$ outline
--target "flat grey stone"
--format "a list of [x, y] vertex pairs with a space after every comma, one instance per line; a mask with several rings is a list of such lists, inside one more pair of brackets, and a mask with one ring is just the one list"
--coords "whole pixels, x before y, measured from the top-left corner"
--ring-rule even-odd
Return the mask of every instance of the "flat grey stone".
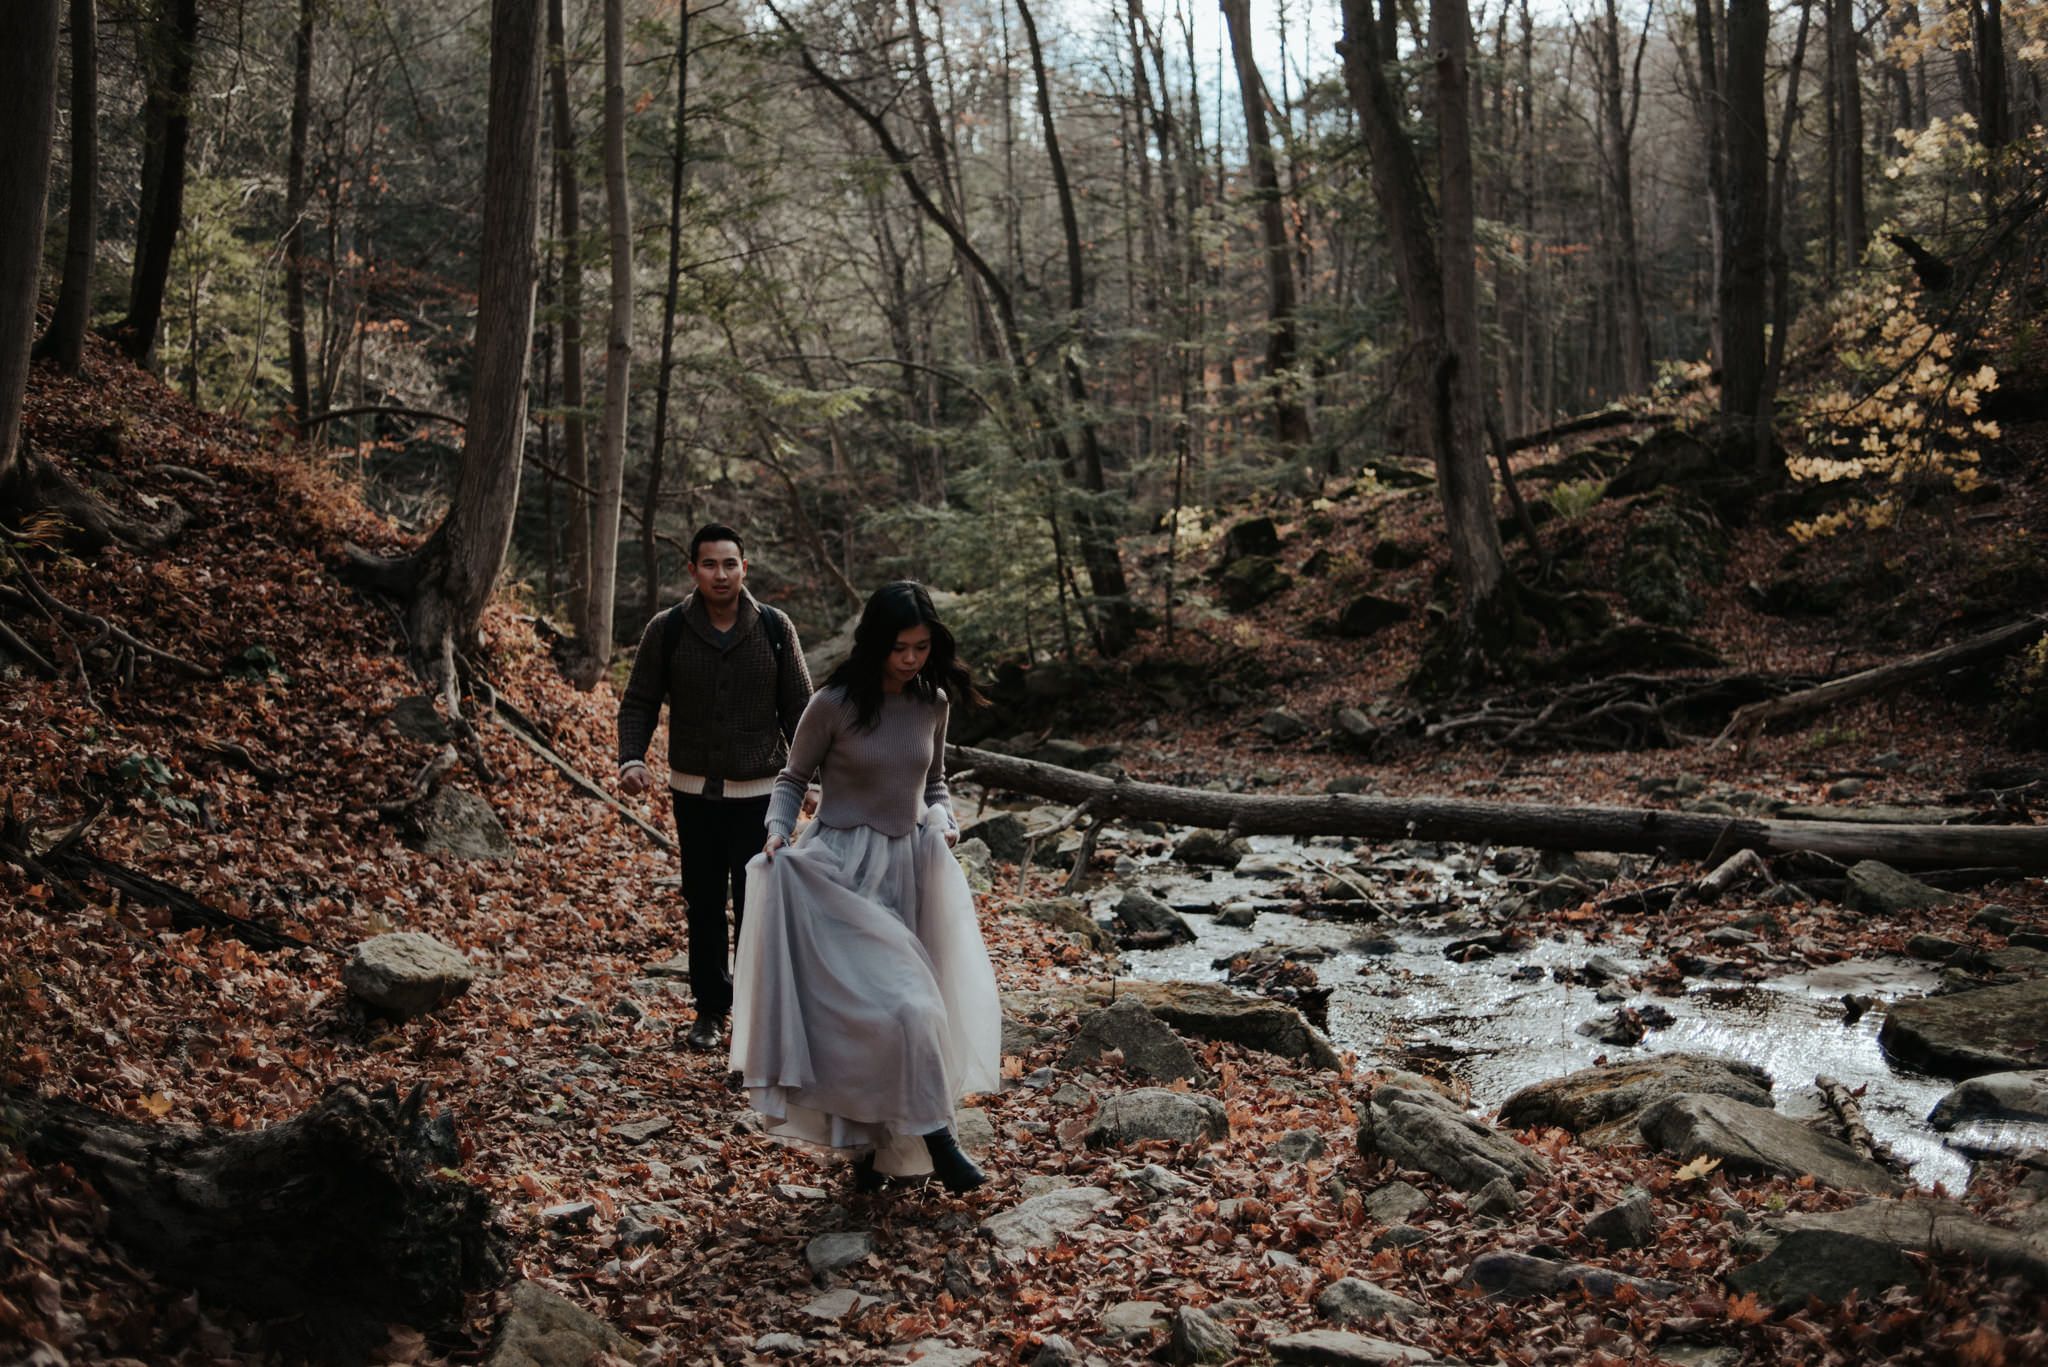
[[1705, 1155], [1720, 1159], [1730, 1174], [1795, 1179], [1811, 1176], [1820, 1186], [1889, 1195], [1902, 1189], [1900, 1182], [1886, 1168], [1857, 1156], [1847, 1145], [1772, 1111], [1709, 1094], [1689, 1093], [1665, 1098], [1642, 1113], [1639, 1123], [1643, 1136], [1662, 1150], [1686, 1161]]
[[514, 855], [509, 837], [491, 805], [483, 797], [445, 784], [435, 789], [428, 797], [407, 807], [402, 814], [402, 841], [408, 848], [421, 853], [448, 853], [462, 858], [501, 863]]
[[1632, 1189], [1616, 1204], [1597, 1213], [1586, 1222], [1584, 1230], [1588, 1237], [1613, 1248], [1639, 1247], [1652, 1242], [1654, 1227], [1651, 1198], [1646, 1192]]
[[1510, 1181], [1504, 1176], [1493, 1179], [1477, 1192], [1467, 1206], [1467, 1213], [1472, 1219], [1491, 1220], [1504, 1220], [1521, 1209], [1523, 1202]]
[[1327, 1143], [1320, 1133], [1308, 1130], [1295, 1130], [1283, 1134], [1268, 1147], [1268, 1154], [1285, 1162], [1299, 1162], [1323, 1156], [1327, 1151]]
[[1121, 896], [1113, 911], [1113, 926], [1118, 935], [1130, 937], [1145, 936], [1162, 937], [1161, 944], [1185, 944], [1194, 942], [1198, 937], [1192, 927], [1166, 904], [1138, 889], [1129, 889]]
[[998, 812], [968, 823], [961, 828], [961, 840], [981, 839], [994, 859], [1015, 864], [1022, 859], [1027, 845], [1026, 825], [1021, 818], [1012, 813]]
[[985, 1351], [937, 1339], [925, 1339], [912, 1344], [905, 1350], [908, 1355], [906, 1361], [916, 1367], [972, 1367], [986, 1360], [988, 1355]]
[[1931, 998], [1893, 1003], [1879, 1032], [1879, 1044], [1894, 1063], [1943, 1076], [1962, 1078], [1988, 1073], [2024, 1072], [2048, 1067], [2048, 979], [1980, 989]]
[[763, 1334], [753, 1342], [752, 1347], [755, 1352], [773, 1353], [782, 1356], [793, 1356], [811, 1351], [813, 1342], [798, 1335], [785, 1332]]
[[582, 1367], [603, 1352], [630, 1360], [635, 1351], [625, 1338], [603, 1320], [557, 1294], [524, 1279], [512, 1288], [504, 1313], [495, 1330], [485, 1359], [486, 1367]]
[[1365, 1195], [1363, 1201], [1366, 1212], [1384, 1224], [1398, 1224], [1428, 1208], [1432, 1199], [1413, 1184], [1397, 1179]]
[[1408, 1298], [1387, 1290], [1368, 1279], [1347, 1275], [1334, 1281], [1316, 1298], [1315, 1307], [1320, 1317], [1341, 1323], [1382, 1319], [1405, 1320], [1423, 1312], [1426, 1307]]
[[1249, 843], [1241, 838], [1231, 839], [1222, 831], [1199, 829], [1189, 833], [1175, 848], [1173, 857], [1180, 862], [1192, 865], [1207, 865], [1231, 868], [1252, 852]]
[[1375, 1089], [1360, 1121], [1357, 1144], [1362, 1154], [1380, 1154], [1402, 1167], [1426, 1170], [1463, 1191], [1477, 1191], [1499, 1177], [1519, 1186], [1549, 1170], [1547, 1159], [1467, 1115], [1456, 1103], [1430, 1092], [1383, 1085]]
[[1996, 1275], [2022, 1277], [2037, 1288], [2048, 1288], [2048, 1240], [1988, 1224], [1954, 1202], [1931, 1198], [1910, 1197], [1899, 1200], [1872, 1200], [1843, 1211], [1785, 1217], [1771, 1223], [1785, 1230], [1807, 1229], [1845, 1232], [1884, 1242], [1904, 1251], [1961, 1254], [1986, 1265]]
[[805, 1250], [806, 1262], [815, 1278], [823, 1279], [868, 1257], [876, 1247], [874, 1237], [866, 1231], [846, 1231], [821, 1234], [808, 1241]]
[[863, 1295], [850, 1288], [840, 1288], [814, 1298], [801, 1307], [803, 1313], [815, 1319], [826, 1321], [836, 1321], [878, 1302], [878, 1298]]
[[1100, 1332], [1113, 1342], [1123, 1342], [1150, 1337], [1155, 1328], [1159, 1327], [1168, 1313], [1166, 1306], [1157, 1302], [1134, 1300], [1115, 1303], [1104, 1311], [1099, 1322]]
[[1015, 1249], [1045, 1246], [1055, 1243], [1061, 1235], [1088, 1223], [1099, 1208], [1114, 1203], [1111, 1194], [1101, 1187], [1085, 1186], [1062, 1188], [1032, 1197], [983, 1221], [979, 1228], [983, 1236], [1000, 1247]]
[[1184, 1306], [1176, 1309], [1169, 1318], [1168, 1360], [1181, 1364], [1210, 1364], [1224, 1362], [1239, 1355], [1239, 1347], [1235, 1334], [1226, 1326], [1200, 1308]]
[[643, 1144], [673, 1129], [675, 1122], [669, 1117], [655, 1117], [612, 1126], [611, 1134], [630, 1144], [636, 1145]]
[[1317, 1329], [1289, 1335], [1269, 1341], [1267, 1348], [1276, 1363], [1310, 1364], [1314, 1367], [1422, 1367], [1437, 1360], [1425, 1349], [1337, 1330]]
[[667, 1241], [668, 1233], [663, 1227], [632, 1215], [626, 1215], [620, 1219], [614, 1227], [613, 1240], [615, 1248], [628, 1253], [644, 1248], [658, 1246]]
[[1190, 1189], [1195, 1184], [1159, 1164], [1151, 1164], [1129, 1175], [1128, 1180], [1148, 1193], [1151, 1199], [1162, 1199]]
[[1930, 886], [1876, 860], [1863, 860], [1850, 867], [1847, 874], [1844, 903], [1852, 910], [1874, 915], [1890, 916], [1904, 912], [1953, 903], [1956, 899], [1953, 895]]
[[1826, 1305], [1837, 1305], [1853, 1291], [1865, 1302], [1898, 1285], [1917, 1292], [1923, 1281], [1909, 1259], [1896, 1246], [1847, 1231], [1810, 1228], [1790, 1230], [1762, 1260], [1728, 1273], [1727, 1282], [1737, 1293], [1756, 1296], [1760, 1302], [1782, 1310], [1804, 1308], [1809, 1297], [1819, 1297]]
[[1052, 1016], [1080, 1013], [1108, 1005], [1110, 997], [1137, 999], [1182, 1037], [1233, 1043], [1302, 1061], [1313, 1067], [1335, 1071], [1343, 1064], [1334, 1047], [1291, 1006], [1214, 982], [1117, 980], [1111, 985], [1095, 983], [1079, 984], [1037, 992], [1012, 993], [1005, 997], [1006, 1010], [1027, 1016], [1040, 1009]]
[[1500, 1124], [1513, 1129], [1564, 1128], [1589, 1146], [1639, 1142], [1637, 1118], [1642, 1110], [1665, 1097], [1685, 1093], [1712, 1093], [1764, 1108], [1771, 1107], [1771, 1078], [1755, 1065], [1703, 1055], [1664, 1054], [1597, 1066], [1520, 1089], [1505, 1100], [1499, 1110]]
[[1107, 1098], [1101, 1104], [1085, 1135], [1089, 1147], [1123, 1146], [1156, 1139], [1178, 1144], [1208, 1144], [1227, 1139], [1230, 1127], [1223, 1105], [1213, 1097], [1201, 1093], [1177, 1092], [1162, 1088], [1141, 1088]]
[[543, 1209], [540, 1213], [542, 1223], [551, 1228], [578, 1230], [587, 1228], [596, 1212], [596, 1205], [589, 1201], [574, 1201], [555, 1204]]
[[2048, 1122], [2048, 1068], [2027, 1071], [1989, 1074], [1966, 1081], [1942, 1098], [1929, 1114], [1928, 1121], [1936, 1130], [1947, 1131], [1966, 1121], [1983, 1119]]
[[1548, 1260], [1511, 1252], [1493, 1252], [1474, 1259], [1462, 1284], [1479, 1289], [1497, 1301], [1555, 1296], [1574, 1286], [1593, 1296], [1608, 1297], [1625, 1284], [1641, 1295], [1657, 1298], [1669, 1297], [1680, 1289], [1676, 1283], [1640, 1278], [1608, 1269], [1582, 1264]]

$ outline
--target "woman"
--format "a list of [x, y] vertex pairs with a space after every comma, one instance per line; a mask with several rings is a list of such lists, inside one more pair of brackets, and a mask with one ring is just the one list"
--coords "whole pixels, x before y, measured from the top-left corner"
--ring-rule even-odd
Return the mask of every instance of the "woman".
[[[749, 907], [737, 955], [731, 1062], [771, 1132], [852, 1153], [858, 1189], [877, 1190], [884, 1174], [911, 1176], [934, 1172], [953, 1192], [972, 1190], [986, 1178], [956, 1145], [950, 1130], [953, 1103], [962, 1096], [999, 1087], [1000, 1020], [995, 983], [967, 884], [950, 848], [959, 836], [942, 773], [948, 706], [983, 704], [923, 586], [899, 581], [877, 591], [864, 606], [851, 655], [813, 696], [799, 723], [770, 804], [765, 848], [748, 866]], [[823, 776], [816, 818], [792, 844], [790, 835], [812, 774]]]

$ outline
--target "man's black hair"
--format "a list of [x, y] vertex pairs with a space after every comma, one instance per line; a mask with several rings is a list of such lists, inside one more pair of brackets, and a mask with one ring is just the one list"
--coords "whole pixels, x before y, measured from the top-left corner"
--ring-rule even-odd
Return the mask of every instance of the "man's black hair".
[[738, 533], [727, 525], [707, 524], [696, 531], [689, 545], [689, 561], [694, 565], [699, 557], [700, 548], [707, 542], [731, 541], [739, 550], [741, 560], [745, 559], [744, 545]]

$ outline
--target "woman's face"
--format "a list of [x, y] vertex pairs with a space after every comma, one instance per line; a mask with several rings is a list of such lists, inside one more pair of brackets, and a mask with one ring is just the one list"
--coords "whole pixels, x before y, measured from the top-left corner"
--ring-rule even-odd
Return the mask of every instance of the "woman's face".
[[922, 623], [899, 632], [884, 663], [883, 671], [885, 688], [891, 692], [901, 691], [922, 669], [930, 655], [932, 635], [929, 625]]

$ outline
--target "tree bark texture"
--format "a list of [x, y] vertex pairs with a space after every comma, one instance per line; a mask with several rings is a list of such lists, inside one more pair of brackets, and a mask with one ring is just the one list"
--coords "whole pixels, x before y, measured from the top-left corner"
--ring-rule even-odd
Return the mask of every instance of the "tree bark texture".
[[97, 236], [99, 202], [97, 16], [95, 0], [69, 0], [71, 72], [70, 169], [63, 276], [51, 321], [38, 351], [51, 357], [66, 374], [77, 374], [82, 364], [85, 333], [89, 325]]
[[663, 298], [655, 404], [648, 470], [641, 519], [641, 548], [645, 603], [643, 617], [649, 620], [660, 608], [660, 577], [656, 530], [665, 463], [673, 364], [673, 335], [680, 291], [683, 195], [689, 158], [688, 110], [691, 16], [688, 0], [679, 5], [676, 56], [676, 99], [671, 153], [666, 271]]
[[1244, 834], [1337, 835], [1376, 840], [1454, 841], [1541, 849], [1649, 853], [1699, 861], [1747, 848], [1769, 856], [1809, 850], [1846, 862], [1875, 858], [1898, 867], [1997, 867], [2048, 873], [2048, 826], [1888, 825], [1737, 818], [1649, 809], [1484, 802], [1458, 799], [1373, 797], [1354, 795], [1241, 795], [1108, 778], [968, 747], [948, 746], [948, 770], [982, 784], [1084, 805], [1097, 819], [1146, 819]]
[[1864, 120], [1854, 0], [1829, 0], [1828, 9], [1830, 63], [1837, 105], [1836, 136], [1836, 162], [1838, 171], [1843, 241], [1848, 265], [1853, 271], [1869, 244], [1864, 179]]
[[[1640, 254], [1635, 221], [1632, 152], [1635, 100], [1625, 86], [1620, 39], [1621, 24], [1615, 0], [1606, 0], [1604, 16], [1598, 24], [1600, 84], [1605, 170], [1613, 225], [1614, 279], [1620, 318], [1621, 378], [1625, 393], [1646, 394], [1650, 381], [1650, 349]], [[1636, 60], [1636, 89], [1639, 97], [1640, 65], [1644, 43], [1639, 41]]]
[[31, 346], [34, 336], [49, 166], [55, 122], [55, 95], [61, 0], [20, 0], [0, 28], [0, 133], [0, 499], [17, 492], [21, 482], [20, 430]]
[[25, 1136], [27, 1154], [38, 1163], [66, 1163], [88, 1180], [106, 1204], [111, 1234], [127, 1252], [170, 1285], [194, 1287], [262, 1319], [293, 1319], [307, 1346], [336, 1359], [363, 1361], [397, 1322], [435, 1333], [460, 1330], [466, 1295], [498, 1285], [509, 1266], [509, 1241], [480, 1188], [433, 1175], [461, 1161], [452, 1120], [423, 1114], [417, 1094], [403, 1102], [389, 1089], [375, 1095], [343, 1082], [298, 1116], [264, 1129], [232, 1130], [144, 1124], [63, 1100], [12, 1093], [0, 1095], [0, 1113]]
[[585, 406], [582, 294], [583, 251], [580, 190], [572, 107], [568, 83], [563, 0], [548, 0], [548, 75], [551, 98], [551, 138], [559, 196], [558, 242], [561, 259], [560, 325], [562, 370], [562, 472], [569, 486], [565, 497], [569, 614], [580, 643], [590, 638], [589, 614], [592, 573], [591, 499], [576, 489], [590, 486]]
[[198, 29], [198, 0], [161, 0], [156, 18], [148, 25], [144, 42], [148, 86], [144, 106], [144, 156], [142, 202], [137, 221], [137, 240], [127, 317], [116, 327], [115, 335], [125, 354], [140, 365], [153, 368], [173, 250], [182, 224], [182, 207]]
[[591, 688], [609, 665], [612, 652], [633, 339], [633, 245], [625, 147], [624, 32], [623, 0], [604, 0], [604, 59], [605, 73], [603, 151], [609, 242], [610, 289], [603, 418], [591, 531], [589, 622], [580, 637], [580, 658], [574, 681], [581, 687]]
[[1729, 0], [1724, 88], [1726, 173], [1720, 210], [1726, 254], [1719, 293], [1723, 341], [1721, 421], [1724, 456], [1740, 468], [1762, 469], [1771, 450], [1771, 420], [1763, 405], [1767, 356], [1765, 330], [1768, 295], [1767, 223], [1770, 162], [1765, 101], [1766, 56], [1770, 17], [1768, 0]]

